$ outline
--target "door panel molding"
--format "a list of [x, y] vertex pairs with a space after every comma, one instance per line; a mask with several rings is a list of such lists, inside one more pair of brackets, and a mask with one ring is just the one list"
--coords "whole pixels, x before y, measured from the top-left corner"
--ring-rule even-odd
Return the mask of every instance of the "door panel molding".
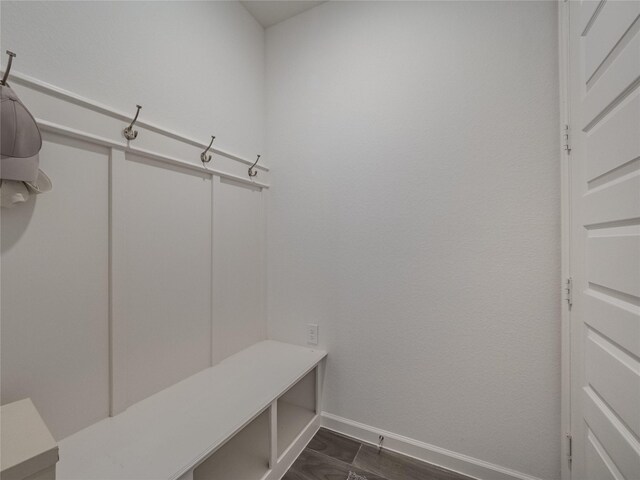
[[596, 480], [603, 479], [632, 480], [640, 478], [640, 296], [640, 100], [640, 1], [626, 2], [565, 1], [560, 6], [561, 78], [562, 106], [569, 132], [568, 147], [563, 156], [562, 195], [568, 206], [563, 212], [563, 274], [572, 280], [571, 304], [563, 313], [563, 375], [562, 380], [563, 430], [569, 426], [572, 443], [570, 460], [563, 456], [562, 480]]

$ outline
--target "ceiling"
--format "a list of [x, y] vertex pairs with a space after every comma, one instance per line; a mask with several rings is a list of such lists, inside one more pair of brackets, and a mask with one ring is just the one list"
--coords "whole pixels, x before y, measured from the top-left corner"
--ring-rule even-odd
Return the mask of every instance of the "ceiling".
[[327, 1], [285, 0], [273, 1], [267, 0], [259, 1], [240, 1], [245, 7], [265, 29], [275, 24], [292, 17]]

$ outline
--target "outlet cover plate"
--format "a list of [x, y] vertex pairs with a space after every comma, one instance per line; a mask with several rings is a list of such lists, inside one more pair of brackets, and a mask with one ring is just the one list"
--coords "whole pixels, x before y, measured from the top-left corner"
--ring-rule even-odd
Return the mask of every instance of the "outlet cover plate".
[[307, 343], [313, 345], [317, 345], [318, 343], [318, 325], [316, 324], [309, 324], [308, 327], [307, 339]]

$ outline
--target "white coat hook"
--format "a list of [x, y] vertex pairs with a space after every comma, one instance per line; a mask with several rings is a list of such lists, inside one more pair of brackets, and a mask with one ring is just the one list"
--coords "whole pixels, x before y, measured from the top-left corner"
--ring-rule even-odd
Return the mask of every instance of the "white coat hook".
[[257, 164], [261, 156], [262, 155], [257, 155], [257, 158], [253, 165], [248, 169], [248, 174], [250, 178], [255, 177], [258, 173], [256, 169], [254, 168]]
[[130, 125], [123, 130], [124, 137], [128, 140], [133, 140], [137, 137], [138, 133], [138, 131], [133, 129], [134, 125], [137, 120], [141, 107], [142, 109], [141, 105], [136, 105], [137, 109], [135, 116]]
[[208, 153], [215, 138], [215, 136], [211, 136], [211, 140], [207, 148], [200, 154], [200, 158], [202, 162], [203, 163], [207, 163], [211, 161], [212, 155]]

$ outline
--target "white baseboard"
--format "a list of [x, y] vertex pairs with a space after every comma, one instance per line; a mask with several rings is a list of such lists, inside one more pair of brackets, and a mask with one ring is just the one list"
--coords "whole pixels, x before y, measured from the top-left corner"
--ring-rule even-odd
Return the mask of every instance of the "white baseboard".
[[429, 444], [363, 424], [328, 413], [322, 412], [320, 421], [322, 426], [326, 428], [371, 444], [377, 444], [379, 435], [384, 436], [383, 448], [423, 461], [481, 480], [542, 480], [536, 477], [511, 469], [497, 465]]

